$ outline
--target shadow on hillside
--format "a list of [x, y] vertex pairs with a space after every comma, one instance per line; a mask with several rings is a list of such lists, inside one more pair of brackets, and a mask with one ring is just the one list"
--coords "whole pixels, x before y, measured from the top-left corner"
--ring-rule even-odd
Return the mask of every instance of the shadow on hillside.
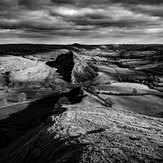
[[[20, 111], [12, 114], [7, 117], [7, 118], [0, 120], [0, 148], [2, 148], [8, 145], [23, 135], [27, 132], [35, 127], [45, 120], [49, 115], [54, 114], [55, 109], [54, 108], [55, 103], [62, 97], [67, 97], [70, 103], [72, 104], [76, 103], [81, 102], [83, 97], [85, 96], [82, 91], [80, 87], [76, 88], [75, 88], [70, 91], [66, 93], [64, 93], [52, 94], [45, 97], [32, 102], [27, 105], [25, 104], [21, 104], [18, 106]], [[62, 109], [63, 113], [66, 109]], [[11, 108], [12, 110], [12, 105]], [[19, 108], [22, 107], [21, 109]]]
[[[0, 152], [0, 154], [3, 156], [0, 158], [0, 162], [6, 162], [10, 163], [14, 162], [21, 163], [25, 161], [26, 162], [34, 163], [37, 162], [63, 162], [70, 163], [74, 162], [76, 163], [80, 162], [85, 152], [88, 151], [88, 147], [94, 145], [94, 142], [88, 141], [88, 137], [89, 137], [90, 140], [90, 134], [99, 134], [105, 131], [103, 127], [98, 129], [89, 131], [83, 135], [71, 136], [66, 136], [58, 138], [54, 138], [54, 135], [58, 133], [54, 133], [51, 135], [47, 135], [47, 133], [36, 131], [29, 132], [28, 136], [25, 136], [20, 139]], [[83, 140], [87, 140], [87, 141], [83, 141]], [[35, 134], [38, 133], [40, 134]], [[88, 134], [89, 136], [87, 137]]]

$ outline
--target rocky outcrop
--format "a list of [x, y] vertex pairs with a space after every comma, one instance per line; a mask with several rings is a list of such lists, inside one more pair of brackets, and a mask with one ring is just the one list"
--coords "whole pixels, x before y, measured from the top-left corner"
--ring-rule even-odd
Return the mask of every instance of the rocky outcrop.
[[97, 73], [98, 69], [93, 64], [89, 63], [86, 62], [81, 56], [77, 55], [70, 51], [68, 53], [59, 55], [56, 59], [55, 61], [50, 61], [46, 62], [47, 65], [53, 68], [57, 68], [57, 72], [62, 76], [65, 81], [70, 82], [74, 82], [79, 83], [87, 81], [92, 81], [98, 75]]
[[73, 83], [82, 83], [88, 81], [93, 81], [98, 75], [98, 68], [94, 66], [91, 62], [86, 62], [86, 61], [83, 57], [79, 56], [76, 56], [75, 59], [75, 63], [72, 73], [72, 79]]
[[65, 54], [62, 54], [57, 57], [55, 61], [50, 61], [46, 62], [47, 65], [53, 68], [57, 68], [57, 72], [60, 73], [60, 74], [63, 78], [65, 81], [70, 82], [71, 82], [71, 76], [72, 70], [74, 66], [73, 54], [71, 51]]
[[97, 71], [97, 70], [93, 65], [89, 64], [87, 66], [83, 68], [82, 72], [77, 72], [79, 71], [74, 70], [74, 77], [78, 83], [83, 82], [89, 81], [93, 81], [93, 79], [94, 79], [98, 76]]

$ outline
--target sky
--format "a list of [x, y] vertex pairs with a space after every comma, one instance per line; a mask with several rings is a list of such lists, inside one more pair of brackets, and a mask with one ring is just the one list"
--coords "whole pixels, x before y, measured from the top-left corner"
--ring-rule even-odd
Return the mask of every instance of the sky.
[[163, 44], [163, 0], [0, 0], [0, 44], [15, 43], [30, 43], [61, 44], [71, 44], [75, 43], [86, 44]]

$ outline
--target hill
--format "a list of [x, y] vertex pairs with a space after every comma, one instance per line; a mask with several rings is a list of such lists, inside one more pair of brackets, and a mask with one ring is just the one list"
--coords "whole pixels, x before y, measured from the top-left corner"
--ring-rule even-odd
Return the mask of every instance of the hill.
[[[0, 45], [1, 54], [0, 59], [1, 66], [0, 91], [1, 100], [6, 99], [8, 104], [0, 109], [0, 162], [15, 163], [33, 163], [38, 162], [42, 163], [53, 162], [57, 163], [86, 162], [123, 162], [121, 163], [132, 162], [163, 162], [163, 99], [163, 79], [162, 81], [163, 74], [162, 70], [163, 60], [163, 45], [82, 45], [78, 44], [68, 45], [30, 45]], [[18, 98], [21, 92], [26, 93], [27, 99], [21, 103]]]

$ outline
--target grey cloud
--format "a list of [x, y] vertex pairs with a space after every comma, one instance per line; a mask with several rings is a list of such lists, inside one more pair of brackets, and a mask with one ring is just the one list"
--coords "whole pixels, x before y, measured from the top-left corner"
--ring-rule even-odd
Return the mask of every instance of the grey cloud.
[[138, 26], [148, 25], [150, 23], [142, 20], [131, 20], [133, 19], [127, 20], [121, 20], [117, 21], [105, 19], [92, 19], [86, 18], [88, 19], [82, 18], [80, 19], [73, 19], [72, 21], [76, 22], [75, 23], [75, 24], [80, 25], [92, 25], [100, 27], [98, 28], [109, 27], [107, 28], [112, 27], [116, 27], [121, 28], [128, 27], [126, 28], [134, 27], [137, 23], [137, 27]]
[[158, 5], [160, 6], [154, 5], [156, 6], [148, 5], [138, 5], [136, 6], [130, 6], [130, 10], [140, 13], [146, 14], [152, 16], [158, 17], [162, 17], [163, 19], [163, 5]]
[[129, 5], [135, 5], [142, 4], [151, 5], [155, 4], [153, 5], [158, 5], [163, 4], [163, 1], [161, 0], [88, 0], [90, 1], [86, 0], [51, 0], [51, 2], [55, 3], [53, 4], [57, 4], [64, 5], [62, 4], [68, 5], [66, 4], [73, 5], [81, 6], [84, 5], [82, 6], [95, 5], [93, 6], [100, 5], [106, 5], [118, 3], [126, 5], [128, 4]]
[[12, 8], [16, 6], [17, 4], [17, 0], [14, 1], [10, 0], [0, 0], [0, 12], [7, 11], [5, 10], [10, 10], [10, 8]]
[[156, 37], [162, 36], [163, 32], [160, 27], [163, 27], [163, 14], [161, 6], [163, 7], [162, 0], [88, 0], [27, 0], [0, 0], [0, 30], [1, 40], [9, 40], [10, 37], [22, 40], [38, 41], [42, 42], [46, 40], [47, 42], [56, 39], [61, 41], [65, 39], [72, 41], [81, 39], [81, 42], [86, 40], [100, 42], [101, 39], [106, 41], [110, 39], [114, 42], [118, 39], [122, 41], [131, 40], [135, 41], [142, 40], [141, 37], [146, 39], [148, 43], [147, 39], [151, 39], [156, 40]]
[[35, 7], [36, 5], [37, 7], [37, 1], [29, 0], [19, 0], [18, 5], [23, 6], [29, 9], [34, 9]]
[[52, 4], [51, 1], [52, 0], [45, 0], [47, 1], [43, 0], [18, 0], [18, 5], [19, 7], [23, 7], [30, 10], [37, 10], [45, 8], [48, 6], [50, 6]]
[[[59, 4], [75, 4], [76, 1], [74, 0], [50, 0], [54, 3]], [[77, 0], [77, 1], [78, 1], [79, 0]]]
[[114, 3], [122, 3], [126, 4], [124, 3], [129, 4], [137, 4], [135, 5], [142, 4], [153, 4], [155, 5], [159, 4], [163, 4], [163, 1], [161, 0], [110, 0]]

